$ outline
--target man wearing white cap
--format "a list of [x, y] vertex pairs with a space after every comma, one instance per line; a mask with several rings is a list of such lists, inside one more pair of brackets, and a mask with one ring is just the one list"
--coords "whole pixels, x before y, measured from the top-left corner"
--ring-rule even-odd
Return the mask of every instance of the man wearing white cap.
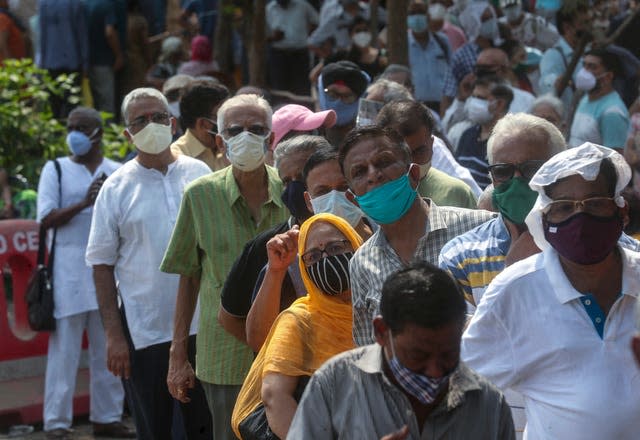
[[629, 345], [635, 330], [634, 308], [640, 287], [640, 254], [625, 249], [619, 242], [624, 225], [628, 220], [628, 208], [620, 193], [630, 180], [631, 172], [622, 156], [608, 148], [588, 143], [558, 154], [545, 163], [530, 181], [530, 187], [538, 193], [538, 199], [526, 219], [528, 228], [542, 252], [508, 267], [490, 284], [463, 338], [461, 349], [463, 361], [503, 389], [510, 388], [524, 395], [527, 420], [524, 439], [635, 439], [640, 429], [640, 379]]

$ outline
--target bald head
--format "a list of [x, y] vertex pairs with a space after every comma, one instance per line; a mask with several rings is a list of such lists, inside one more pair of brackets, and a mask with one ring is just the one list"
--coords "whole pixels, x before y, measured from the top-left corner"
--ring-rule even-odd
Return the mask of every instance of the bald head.
[[476, 65], [485, 65], [502, 66], [506, 67], [509, 65], [509, 61], [508, 56], [506, 52], [500, 49], [496, 48], [487, 48], [480, 52], [476, 61]]

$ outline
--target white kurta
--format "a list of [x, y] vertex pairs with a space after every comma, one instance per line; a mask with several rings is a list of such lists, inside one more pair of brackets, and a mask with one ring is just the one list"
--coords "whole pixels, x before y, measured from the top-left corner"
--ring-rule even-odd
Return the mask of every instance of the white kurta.
[[[58, 319], [80, 313], [98, 309], [92, 271], [84, 264], [84, 255], [88, 240], [93, 208], [89, 207], [81, 211], [66, 224], [57, 229], [53, 275], [55, 308], [54, 317]], [[93, 181], [103, 173], [111, 175], [121, 164], [105, 158], [93, 174], [83, 165], [73, 161], [68, 157], [58, 159], [61, 169], [61, 197], [59, 190], [57, 173], [53, 161], [47, 162], [42, 171], [38, 187], [37, 210], [37, 218], [39, 222], [53, 210], [70, 206], [80, 202], [85, 198], [88, 189]], [[51, 230], [48, 238], [52, 237]]]
[[637, 439], [640, 431], [640, 372], [631, 354], [630, 341], [635, 331], [634, 307], [640, 288], [640, 253], [621, 249], [623, 268], [622, 292], [606, 317], [601, 338], [595, 327], [602, 325], [602, 318], [596, 314], [587, 312], [587, 307], [593, 308], [593, 302], [573, 288], [562, 269], [556, 251], [549, 249], [505, 269], [489, 286], [463, 337], [461, 357], [472, 368], [503, 389], [510, 388], [524, 396], [527, 424], [525, 439], [535, 440], [548, 439], [605, 439], [628, 440]]
[[[170, 239], [180, 206], [185, 186], [197, 178], [210, 173], [209, 167], [203, 162], [180, 154], [176, 161], [169, 165], [166, 175], [155, 169], [147, 169], [134, 160], [126, 163], [105, 183], [95, 203], [95, 211], [86, 253], [86, 263], [91, 266], [103, 264], [115, 267], [115, 275], [121, 299], [123, 303], [132, 340], [136, 350], [171, 340], [179, 276], [160, 272], [159, 267]], [[193, 319], [190, 333], [195, 335], [198, 319]], [[212, 212], [212, 226], [215, 220]]]

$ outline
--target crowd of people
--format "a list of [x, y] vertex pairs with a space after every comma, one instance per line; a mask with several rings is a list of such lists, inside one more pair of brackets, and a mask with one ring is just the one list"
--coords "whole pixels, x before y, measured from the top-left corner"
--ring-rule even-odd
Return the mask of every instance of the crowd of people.
[[[637, 18], [635, 1], [555, 2], [410, 0], [407, 11], [408, 66], [388, 63], [386, 9], [351, 0], [272, 0], [266, 5], [268, 90], [251, 85], [236, 89], [226, 81], [213, 57], [211, 15], [203, 13], [186, 63], [183, 39], [168, 36], [161, 44], [160, 62], [140, 73], [116, 110], [118, 86], [109, 78], [127, 58], [117, 21], [90, 25], [89, 35], [98, 28], [104, 51], [78, 46], [85, 59], [75, 54], [72, 32], [57, 33], [56, 26], [77, 26], [79, 18], [52, 19], [55, 8], [82, 8], [79, 1], [39, 0], [39, 63], [50, 70], [88, 71], [97, 109], [120, 114], [132, 152], [122, 164], [102, 156], [103, 121], [98, 110], [78, 106], [66, 115], [68, 155], [44, 165], [38, 187], [37, 218], [55, 234], [54, 294], [57, 329], [49, 337], [43, 426], [49, 439], [72, 438], [72, 401], [84, 330], [88, 333], [91, 376], [91, 413], [94, 435], [148, 439], [420, 439], [635, 439], [640, 427], [640, 308], [636, 311], [640, 289], [640, 109], [638, 90]], [[66, 58], [46, 53], [52, 47], [78, 62], [74, 67], [45, 63]], [[135, 432], [122, 422], [123, 399], [134, 417]], [[4, 17], [19, 22], [0, 1], [0, 39]], [[210, 6], [183, 5], [184, 15]]]

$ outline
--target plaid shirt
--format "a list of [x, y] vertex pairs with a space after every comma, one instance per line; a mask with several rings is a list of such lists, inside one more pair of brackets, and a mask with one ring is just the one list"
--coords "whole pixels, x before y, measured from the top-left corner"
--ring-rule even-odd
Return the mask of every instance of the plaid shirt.
[[473, 71], [473, 69], [476, 64], [476, 60], [480, 52], [480, 47], [474, 42], [469, 42], [464, 45], [454, 52], [451, 64], [451, 69], [446, 72], [443, 89], [443, 96], [456, 97], [458, 85], [464, 76]]
[[[374, 342], [372, 320], [379, 312], [379, 308], [382, 286], [388, 276], [403, 268], [405, 264], [389, 244], [381, 228], [355, 252], [350, 264], [350, 271], [354, 319], [353, 326], [353, 334], [356, 345], [363, 346]], [[413, 259], [427, 261], [437, 266], [439, 253], [443, 246], [451, 239], [493, 218], [497, 214], [486, 211], [452, 207], [439, 207], [429, 199], [425, 199], [430, 205], [425, 234], [419, 241]]]

